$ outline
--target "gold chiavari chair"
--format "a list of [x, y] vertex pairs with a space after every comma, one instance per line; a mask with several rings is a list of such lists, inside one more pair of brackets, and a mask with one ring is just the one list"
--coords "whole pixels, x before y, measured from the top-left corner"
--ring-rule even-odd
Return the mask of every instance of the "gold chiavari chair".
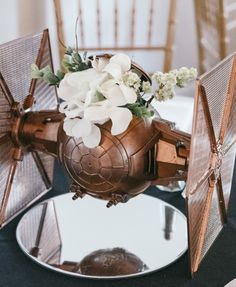
[[195, 6], [196, 22], [198, 42], [199, 60], [199, 68], [201, 73], [207, 71], [211, 68], [217, 63], [224, 58], [229, 54], [236, 50], [236, 39], [235, 35], [236, 29], [236, 4], [235, 0], [195, 0]]
[[[128, 2], [133, 1], [124, 9], [131, 9], [129, 12], [129, 16], [127, 20], [126, 31], [128, 34], [128, 40], [129, 44], [121, 45], [120, 43], [121, 21], [121, 5], [127, 3], [123, 1], [113, 0], [113, 7], [111, 11], [106, 13], [112, 13], [112, 23], [106, 23], [106, 27], [113, 24], [113, 45], [104, 45], [102, 40], [103, 36], [106, 32], [101, 22], [106, 20], [102, 16], [103, 11], [101, 4], [101, 0], [91, 1], [91, 9], [95, 9], [95, 13], [93, 13], [94, 20], [86, 16], [87, 9], [83, 8], [84, 1], [78, 0], [78, 24], [79, 28], [78, 30], [79, 50], [89, 51], [102, 51], [106, 52], [113, 51], [155, 51], [164, 53], [163, 67], [163, 71], [170, 71], [172, 62], [176, 19], [176, 12], [177, 0], [169, 0], [164, 4], [169, 4], [166, 22], [166, 37], [164, 45], [154, 44], [156, 37], [158, 37], [158, 33], [154, 33], [157, 27], [154, 27], [155, 23], [155, 13], [157, 8], [157, 0], [153, 0], [145, 1], [145, 7], [148, 11], [144, 13], [149, 18], [145, 19], [142, 19], [143, 24], [147, 26], [141, 28], [146, 31], [145, 34], [146, 40], [144, 44], [136, 45], [136, 39], [138, 35], [137, 31], [137, 18], [139, 17], [137, 11], [137, 0], [127, 0]], [[60, 57], [64, 56], [64, 48], [60, 43], [65, 43], [64, 22], [62, 10], [62, 0], [54, 0], [55, 11], [57, 24], [57, 29], [60, 51]], [[97, 40], [95, 46], [86, 45], [85, 28], [86, 21], [94, 21], [96, 28], [96, 35], [94, 35], [94, 40]]]

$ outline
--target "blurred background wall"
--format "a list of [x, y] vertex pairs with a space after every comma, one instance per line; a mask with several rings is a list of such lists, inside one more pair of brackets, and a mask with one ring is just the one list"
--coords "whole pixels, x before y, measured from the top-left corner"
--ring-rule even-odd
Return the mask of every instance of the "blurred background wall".
[[[50, 31], [55, 67], [59, 67], [59, 55], [58, 51], [53, 0], [0, 0], [0, 44], [22, 36], [34, 33], [39, 32], [43, 29], [48, 27]], [[198, 66], [198, 61], [194, 12], [193, 0], [177, 0], [177, 23], [175, 39], [175, 49], [174, 54], [173, 67], [188, 66]], [[66, 42], [73, 45], [74, 37], [74, 25], [77, 15], [76, 0], [62, 0], [63, 15], [66, 20], [65, 30]], [[143, 65], [145, 69], [152, 70], [158, 70], [160, 65], [160, 61], [159, 57], [150, 53], [140, 52], [136, 54], [131, 54], [134, 60]], [[156, 25], [154, 32], [164, 39], [164, 35], [165, 25], [162, 21], [167, 10], [168, 0], [157, 0], [157, 14], [155, 17], [156, 21], [160, 21]], [[140, 10], [140, 20], [137, 24], [137, 30], [141, 35], [145, 33], [142, 29], [142, 18], [143, 8], [146, 4], [146, 0], [137, 0]], [[90, 28], [87, 34], [88, 39], [93, 39], [93, 32]], [[107, 15], [106, 11], [109, 7], [103, 4], [102, 13]], [[95, 0], [86, 0], [86, 5], [92, 5]], [[124, 12], [121, 17], [127, 17]], [[122, 0], [126, 6], [127, 1]], [[103, 1], [109, 3], [107, 0], [101, 0]]]

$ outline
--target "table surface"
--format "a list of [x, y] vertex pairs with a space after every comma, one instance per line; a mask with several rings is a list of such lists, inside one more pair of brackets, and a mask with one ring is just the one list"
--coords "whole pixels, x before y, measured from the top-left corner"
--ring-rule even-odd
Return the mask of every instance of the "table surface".
[[[0, 287], [46, 287], [50, 286], [61, 287], [71, 287], [78, 286], [85, 287], [89, 286], [100, 287], [118, 287], [122, 286], [137, 287], [151, 286], [160, 287], [175, 286], [180, 287], [184, 286], [213, 287], [222, 287], [227, 283], [236, 277], [236, 170], [234, 174], [230, 204], [228, 216], [228, 222], [205, 258], [198, 272], [193, 279], [190, 279], [188, 272], [188, 258], [187, 253], [176, 262], [165, 269], [140, 277], [128, 279], [114, 280], [91, 280], [71, 277], [60, 274], [40, 266], [25, 256], [18, 246], [16, 241], [15, 234], [16, 227], [22, 215], [20, 215], [0, 231]], [[56, 164], [55, 168], [54, 187], [43, 199], [64, 193], [68, 191], [68, 180], [60, 166]], [[185, 207], [185, 203], [180, 193], [168, 193], [159, 191], [153, 187], [147, 190], [148, 194], [154, 195], [172, 204], [184, 212]]]

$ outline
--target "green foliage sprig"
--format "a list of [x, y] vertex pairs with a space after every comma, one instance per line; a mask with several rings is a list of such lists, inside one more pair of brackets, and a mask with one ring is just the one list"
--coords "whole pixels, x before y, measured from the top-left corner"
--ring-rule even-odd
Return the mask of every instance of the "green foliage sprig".
[[81, 55], [77, 51], [69, 47], [69, 48], [66, 49], [64, 57], [62, 61], [62, 65], [64, 68], [65, 72], [62, 70], [58, 70], [56, 74], [53, 73], [51, 67], [47, 66], [41, 69], [35, 64], [31, 64], [31, 77], [34, 79], [41, 79], [48, 83], [50, 85], [57, 86], [58, 88], [61, 81], [64, 77], [67, 72], [73, 72], [82, 71], [87, 69], [91, 67], [91, 64], [87, 57], [87, 53], [85, 52], [81, 58]]
[[149, 102], [146, 101], [142, 98], [141, 93], [138, 93], [137, 101], [135, 103], [131, 104], [127, 104], [126, 106], [132, 113], [134, 115], [137, 117], [141, 118], [145, 118], [152, 117], [154, 115], [154, 111], [150, 109]]
[[86, 70], [86, 69], [91, 68], [91, 63], [88, 59], [87, 56], [87, 52], [84, 53], [82, 57], [81, 56], [78, 51], [70, 47], [68, 47], [65, 52], [64, 59], [63, 57], [62, 63], [63, 67], [69, 72], [74, 72]]
[[60, 70], [58, 70], [56, 74], [53, 73], [50, 66], [47, 66], [41, 69], [40, 70], [36, 64], [32, 64], [31, 67], [31, 77], [34, 79], [41, 79], [48, 83], [49, 85], [53, 85], [59, 87], [60, 81], [64, 78], [65, 74], [65, 73]]

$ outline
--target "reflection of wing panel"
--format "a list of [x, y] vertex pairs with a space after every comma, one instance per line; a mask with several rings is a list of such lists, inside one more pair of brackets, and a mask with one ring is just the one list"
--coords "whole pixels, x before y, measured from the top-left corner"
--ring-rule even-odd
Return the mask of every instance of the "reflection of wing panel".
[[[56, 92], [55, 87], [51, 86], [50, 86], [45, 82], [40, 80], [36, 80], [36, 84], [35, 89], [33, 93], [36, 102], [34, 106], [34, 110], [54, 110], [57, 108], [57, 104], [58, 104]], [[47, 30], [45, 31], [43, 36], [42, 45], [43, 46], [41, 50], [43, 54], [39, 54], [39, 56], [37, 60], [39, 67], [42, 68], [48, 66], [52, 66], [52, 62], [51, 55], [49, 39]]]
[[60, 264], [61, 244], [60, 232], [57, 221], [57, 216], [54, 205], [54, 201], [48, 201], [50, 202], [43, 203], [37, 206], [30, 211], [30, 215], [23, 217], [22, 222], [23, 224], [20, 225], [21, 230], [19, 232], [23, 244], [29, 253], [45, 262], [50, 260], [50, 264]]
[[18, 162], [17, 171], [16, 169], [16, 174], [13, 181], [12, 188], [7, 205], [5, 217], [5, 221], [8, 221], [20, 211], [28, 206], [32, 202], [39, 198], [41, 196], [48, 190], [44, 183], [42, 178], [32, 156], [30, 153], [24, 155], [24, 159], [22, 162]]
[[31, 80], [31, 64], [36, 61], [42, 37], [42, 33], [32, 37], [32, 36], [27, 37], [12, 41], [8, 43], [4, 44], [0, 46], [0, 56], [1, 60], [0, 63], [0, 70], [13, 97], [16, 102], [22, 102], [28, 94]]
[[42, 215], [44, 204], [39, 204], [41, 205], [37, 205], [37, 207], [30, 210], [27, 214], [29, 215], [30, 212], [30, 216], [24, 216], [21, 220], [22, 224], [19, 225], [20, 228], [19, 233], [21, 237], [20, 238], [20, 239], [25, 247], [29, 253], [35, 246], [35, 244], [37, 240], [37, 232], [39, 227], [40, 221]]
[[45, 216], [41, 238], [39, 248], [45, 252], [41, 255], [42, 260], [45, 261], [49, 261], [52, 259], [56, 260], [55, 259], [55, 254], [58, 259], [60, 258], [58, 251], [62, 250], [61, 249], [61, 241], [59, 229], [58, 227], [57, 216], [54, 205], [54, 204], [53, 200], [47, 203], [47, 208]]
[[231, 72], [233, 64], [233, 58], [232, 56], [222, 63], [214, 68], [212, 71], [205, 75], [201, 79], [201, 84], [205, 89], [209, 108], [211, 117], [216, 138], [218, 138], [222, 122], [223, 115], [226, 102], [226, 97], [228, 90], [228, 86], [230, 79]]

